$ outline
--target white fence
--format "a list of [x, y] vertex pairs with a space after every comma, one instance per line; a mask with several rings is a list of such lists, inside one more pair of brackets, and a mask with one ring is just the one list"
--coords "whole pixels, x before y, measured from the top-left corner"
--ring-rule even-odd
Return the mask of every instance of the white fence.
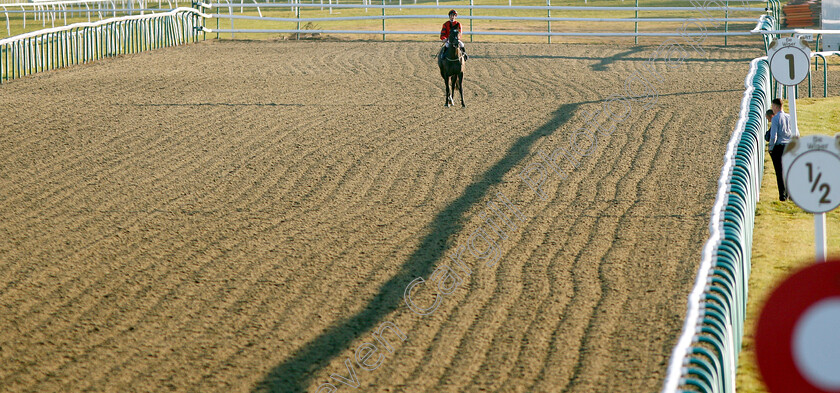
[[97, 60], [101, 58], [183, 44], [196, 41], [202, 32], [202, 22], [206, 16], [197, 10], [189, 8], [178, 8], [164, 13], [118, 17], [90, 23], [78, 23], [60, 27], [41, 30], [0, 40], [0, 82], [36, 73]]
[[[551, 43], [551, 37], [564, 36], [635, 37], [637, 43], [640, 36], [666, 37], [671, 36], [751, 36], [748, 30], [733, 32], [729, 31], [729, 22], [754, 22], [759, 16], [768, 12], [773, 3], [762, 0], [751, 0], [739, 2], [740, 6], [730, 7], [728, 1], [712, 0], [692, 0], [682, 7], [641, 7], [635, 0], [635, 6], [551, 6], [551, 0], [546, 0], [546, 6], [486, 5], [477, 5], [471, 0], [469, 5], [437, 4], [415, 4], [385, 4], [385, 0], [378, 4], [363, 0], [363, 4], [339, 4], [333, 0], [305, 3], [300, 2], [262, 3], [227, 0], [223, 3], [197, 3], [213, 17], [217, 19], [216, 27], [205, 29], [209, 33], [229, 33], [234, 39], [236, 33], [270, 33], [373, 34], [382, 35], [384, 41], [389, 34], [406, 35], [436, 35], [438, 31], [422, 31], [388, 30], [386, 24], [388, 20], [423, 19], [442, 19], [441, 14], [431, 15], [427, 14], [387, 15], [388, 10], [406, 11], [447, 9], [456, 7], [465, 13], [458, 18], [471, 22], [469, 30], [462, 32], [465, 36], [484, 35], [513, 36], [546, 36]], [[667, 32], [639, 32], [639, 23], [685, 22], [690, 19], [723, 24], [723, 32], [682, 33], [673, 31]], [[634, 23], [634, 32], [565, 32], [553, 30], [551, 22]], [[476, 20], [546, 22], [546, 31], [475, 31], [472, 24]], [[379, 20], [383, 27], [379, 30], [301, 29], [301, 22], [364, 21]], [[381, 11], [381, 15], [301, 18], [301, 9], [327, 9], [332, 13], [333, 9], [360, 9]], [[635, 13], [633, 18], [584, 18], [552, 16], [552, 11], [624, 11]], [[234, 20], [253, 20], [269, 22], [289, 22], [297, 24], [295, 29], [236, 29]], [[545, 12], [545, 16], [522, 16], [474, 15], [474, 11], [482, 10], [531, 11]], [[639, 17], [639, 12], [659, 12], [678, 11], [694, 14], [685, 18]], [[271, 17], [263, 16], [263, 10], [288, 9], [296, 14], [294, 18]], [[246, 8], [255, 10], [258, 15], [234, 15], [237, 8], [241, 14]], [[752, 13], [751, 17], [730, 18], [730, 12]], [[767, 4], [767, 7], [749, 7], [749, 1]], [[218, 19], [230, 20], [230, 28], [223, 28]], [[224, 11], [212, 13], [214, 9]]]
[[[78, 23], [67, 26], [42, 30], [0, 40], [0, 81], [109, 56], [172, 45], [177, 45], [196, 39], [199, 33], [276, 33], [381, 34], [384, 40], [388, 34], [438, 36], [438, 31], [387, 30], [386, 21], [402, 19], [440, 19], [440, 15], [387, 15], [387, 10], [401, 9], [409, 11], [447, 9], [454, 5], [396, 5], [363, 3], [353, 4], [318, 4], [313, 0], [308, 3], [246, 3], [242, 0], [237, 4], [229, 0], [225, 3], [196, 3], [198, 9], [182, 8], [162, 13], [142, 15], [146, 11], [155, 9], [133, 7], [148, 7], [148, 3], [125, 0], [77, 0], [73, 1], [53, 1], [29, 4], [0, 5], [6, 11], [8, 28], [8, 7], [19, 7], [44, 19], [48, 14], [53, 25], [60, 14], [65, 16], [77, 12], [90, 16], [94, 12], [101, 18], [109, 12], [133, 12], [141, 15], [117, 17], [90, 23]], [[545, 6], [476, 5], [470, 0], [471, 4], [456, 6], [472, 14], [461, 19], [470, 21], [470, 28], [464, 35], [535, 36], [551, 37], [562, 36], [588, 37], [670, 37], [744, 36], [753, 34], [749, 30], [739, 31], [690, 31], [686, 27], [707, 22], [719, 26], [719, 22], [746, 22], [756, 20], [751, 18], [729, 18], [729, 12], [745, 12], [766, 13], [764, 8], [748, 7], [746, 1], [739, 7], [714, 6], [722, 0], [691, 0], [692, 7], [619, 7], [551, 6], [549, 0]], [[605, 31], [601, 32], [565, 32], [552, 30], [551, 22], [565, 22], [634, 23], [634, 32]], [[523, 22], [546, 22], [546, 31], [476, 31], [471, 27], [474, 20], [503, 20]], [[301, 29], [300, 23], [311, 21], [358, 21], [363, 20], [381, 20], [382, 30]], [[345, 9], [372, 9], [381, 11], [381, 15], [331, 16], [304, 18], [300, 16], [301, 9], [328, 7]], [[580, 18], [551, 16], [552, 11], [627, 11], [635, 13], [633, 18]], [[249, 20], [296, 23], [295, 29], [235, 29], [234, 20]], [[639, 22], [650, 23], [665, 22], [682, 23], [683, 28], [665, 32], [638, 32]], [[545, 12], [547, 16], [487, 15], [472, 15], [475, 10], [530, 11]], [[685, 19], [670, 17], [650, 18], [638, 17], [638, 12], [677, 11], [690, 13]], [[260, 9], [284, 9], [295, 13], [295, 18], [265, 17]], [[207, 28], [206, 19], [229, 20], [232, 28]], [[259, 15], [233, 14], [236, 7], [242, 12], [246, 9], [255, 9]], [[228, 13], [208, 13], [204, 10], [223, 8]], [[157, 0], [171, 4], [173, 0]], [[711, 14], [722, 13], [723, 17]]]
[[[210, 15], [217, 20], [216, 27], [205, 31], [217, 33], [229, 33], [233, 39], [236, 33], [266, 33], [381, 34], [384, 40], [389, 34], [404, 35], [435, 35], [437, 31], [388, 30], [386, 21], [417, 19], [442, 19], [440, 14], [393, 14], [403, 12], [439, 10], [456, 7], [465, 14], [459, 18], [469, 22], [469, 31], [462, 32], [471, 38], [475, 36], [545, 36], [551, 43], [551, 37], [562, 36], [634, 37], [657, 36], [677, 36], [677, 32], [639, 32], [639, 23], [683, 23], [686, 18], [666, 17], [639, 17], [640, 13], [687, 12], [687, 18], [698, 18], [706, 22], [723, 25], [723, 32], [709, 32], [703, 35], [725, 37], [749, 34], [745, 31], [730, 32], [729, 24], [735, 22], [751, 22], [760, 14], [766, 13], [766, 8], [750, 6], [750, 2], [773, 7], [777, 0], [746, 0], [732, 1], [738, 6], [731, 6], [727, 0], [691, 0], [686, 2], [687, 6], [675, 7], [639, 6], [639, 0], [628, 1], [628, 6], [551, 6], [551, 0], [546, 0], [546, 6], [526, 5], [501, 5], [478, 5], [472, 0], [467, 4], [440, 4], [439, 0], [432, 4], [403, 4], [403, 0], [380, 0], [382, 4], [373, 4], [372, 0], [360, 0], [355, 4], [339, 4], [339, 0], [311, 0], [307, 3], [300, 1], [278, 3], [238, 0], [225, 0], [217, 3], [191, 3], [204, 11], [223, 10]], [[44, 1], [34, 0], [28, 3], [0, 4], [0, 11], [5, 15], [7, 35], [11, 35], [11, 16], [21, 15], [24, 30], [28, 19], [39, 21], [42, 27], [55, 27], [57, 23], [67, 25], [68, 18], [83, 17], [90, 23], [93, 19], [167, 11], [180, 5], [178, 0], [85, 0]], [[558, 32], [552, 24], [561, 22], [633, 23], [633, 31], [587, 32]], [[500, 21], [545, 22], [546, 31], [475, 31], [473, 21]], [[372, 21], [381, 21], [381, 30], [337, 29], [301, 29], [301, 23], [320, 22]], [[317, 10], [329, 10], [331, 15], [334, 9], [360, 9], [377, 11], [378, 15], [311, 17], [301, 17], [301, 10]], [[294, 28], [276, 28], [236, 29], [236, 19], [295, 23]], [[625, 18], [611, 17], [603, 18], [556, 16], [560, 12], [568, 13], [576, 11], [616, 12], [623, 11], [634, 16]], [[268, 17], [263, 15], [263, 10], [288, 10], [294, 13], [295, 18]], [[506, 15], [473, 15], [478, 12], [504, 10]], [[257, 15], [234, 15], [236, 9], [242, 14], [246, 9], [256, 11]], [[219, 19], [229, 20], [229, 28], [220, 24]], [[730, 17], [731, 12], [739, 12], [743, 17]], [[534, 12], [544, 13], [544, 16], [532, 16]], [[523, 12], [532, 14], [521, 16]]]
[[[86, 18], [89, 23], [96, 19], [101, 20], [107, 18], [128, 15], [143, 15], [147, 13], [166, 12], [179, 7], [179, 0], [85, 0], [45, 1], [34, 0], [30, 2], [0, 3], [0, 10], [5, 18], [7, 35], [11, 35], [11, 21], [13, 16], [19, 16], [25, 30], [28, 18], [31, 24], [40, 21], [41, 27], [56, 27], [56, 23], [66, 25], [68, 24], [68, 18]], [[180, 3], [192, 4], [188, 1], [181, 0]]]

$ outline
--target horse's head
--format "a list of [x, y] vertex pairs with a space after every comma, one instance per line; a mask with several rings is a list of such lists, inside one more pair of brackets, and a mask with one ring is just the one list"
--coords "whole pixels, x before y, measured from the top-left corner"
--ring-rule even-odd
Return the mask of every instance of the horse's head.
[[459, 34], [460, 33], [458, 29], [451, 29], [449, 33], [448, 40], [449, 44], [456, 44], [456, 48], [457, 46]]

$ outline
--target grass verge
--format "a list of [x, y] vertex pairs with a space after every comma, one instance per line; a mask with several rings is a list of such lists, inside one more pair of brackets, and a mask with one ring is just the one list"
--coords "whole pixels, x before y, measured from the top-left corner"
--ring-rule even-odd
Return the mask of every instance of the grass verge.
[[[765, 153], [765, 170], [760, 193], [760, 201], [757, 206], [747, 313], [745, 334], [739, 364], [737, 379], [738, 392], [763, 393], [767, 391], [762, 382], [757, 367], [754, 350], [754, 329], [762, 306], [774, 288], [794, 271], [812, 263], [815, 256], [813, 215], [803, 211], [792, 202], [778, 202], [778, 194], [773, 166], [769, 154]], [[834, 135], [840, 131], [840, 96], [815, 99], [797, 99], [797, 110], [799, 129], [802, 136], [814, 134]], [[827, 213], [827, 240], [829, 256], [840, 257], [840, 209]]]

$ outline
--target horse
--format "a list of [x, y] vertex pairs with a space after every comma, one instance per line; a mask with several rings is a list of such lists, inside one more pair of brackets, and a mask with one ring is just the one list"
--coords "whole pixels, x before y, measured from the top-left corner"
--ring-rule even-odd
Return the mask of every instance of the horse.
[[438, 58], [438, 63], [441, 75], [445, 82], [446, 88], [446, 99], [445, 106], [454, 105], [454, 93], [456, 85], [460, 93], [462, 107], [465, 107], [462, 82], [463, 81], [464, 59], [460, 50], [458, 37], [459, 33], [458, 29], [452, 29], [449, 34], [448, 39], [448, 46]]

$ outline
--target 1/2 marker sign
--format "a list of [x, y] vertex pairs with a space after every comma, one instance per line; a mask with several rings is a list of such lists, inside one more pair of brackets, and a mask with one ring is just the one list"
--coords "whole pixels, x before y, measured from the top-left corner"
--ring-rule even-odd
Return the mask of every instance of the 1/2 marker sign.
[[773, 76], [779, 83], [789, 86], [797, 85], [807, 77], [810, 65], [810, 49], [805, 42], [797, 37], [785, 37], [773, 41], [768, 52], [768, 58]]
[[824, 135], [811, 135], [794, 139], [785, 150], [782, 158], [786, 184], [790, 195], [794, 202], [804, 210], [811, 213], [823, 213], [835, 209], [840, 203], [840, 145], [840, 140]]

